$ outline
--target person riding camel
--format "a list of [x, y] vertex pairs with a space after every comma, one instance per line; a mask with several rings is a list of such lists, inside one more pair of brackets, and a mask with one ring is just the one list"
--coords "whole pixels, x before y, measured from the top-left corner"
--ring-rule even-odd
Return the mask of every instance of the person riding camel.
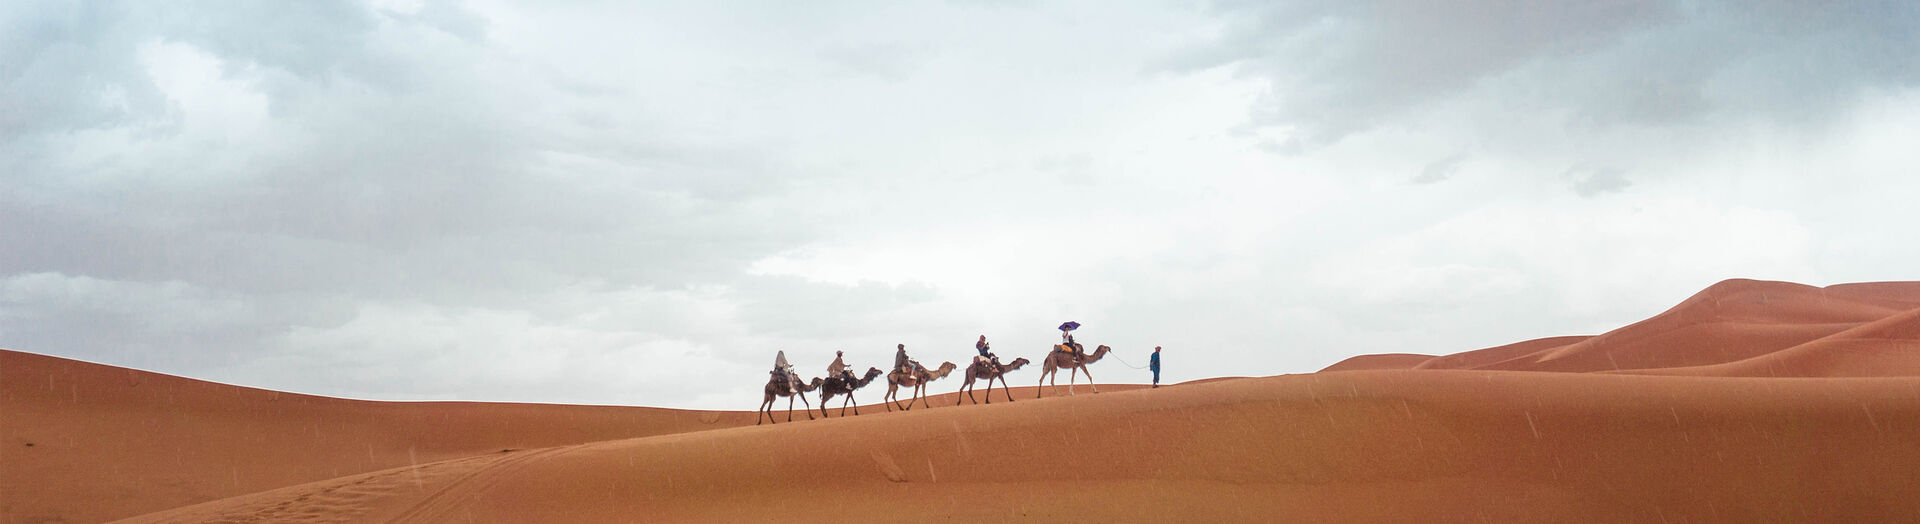
[[793, 394], [798, 393], [798, 387], [801, 383], [799, 376], [794, 371], [794, 367], [789, 363], [784, 354], [783, 350], [777, 352], [775, 365], [772, 374], [776, 377], [784, 379], [789, 394]]
[[983, 333], [976, 342], [975, 346], [980, 356], [976, 360], [984, 360], [991, 363], [995, 370], [1001, 369], [1001, 364], [996, 355], [990, 350], [990, 345]]
[[908, 357], [908, 356], [903, 344], [897, 344], [897, 350], [895, 360], [895, 369], [903, 373], [910, 374], [914, 372], [916, 363]]
[[840, 377], [850, 384], [856, 380], [849, 367], [843, 362], [843, 351], [836, 351], [836, 356], [832, 363], [827, 366], [828, 376], [833, 377]]
[[1075, 341], [1072, 332], [1080, 326], [1077, 322], [1068, 322], [1063, 324], [1059, 327], [1062, 332], [1062, 342], [1061, 346], [1077, 361], [1081, 359], [1084, 352], [1082, 346]]

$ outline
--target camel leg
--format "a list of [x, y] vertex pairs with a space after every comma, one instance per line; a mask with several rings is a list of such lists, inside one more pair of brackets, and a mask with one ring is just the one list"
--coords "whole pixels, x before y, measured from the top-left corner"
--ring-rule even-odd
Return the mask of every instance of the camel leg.
[[1043, 368], [1039, 381], [1036, 386], [1036, 399], [1044, 397], [1044, 388], [1048, 375], [1047, 371]]
[[[906, 406], [901, 410], [910, 410], [914, 403], [914, 401], [917, 397], [917, 393], [920, 386], [916, 384], [909, 392], [909, 401]], [[898, 408], [897, 392], [893, 398], [892, 405]]]
[[766, 416], [767, 422], [773, 422], [770, 412], [770, 407], [774, 400], [774, 395], [766, 395], [763, 402], [757, 410], [756, 426], [760, 424], [760, 420], [759, 415], [763, 414]]
[[821, 418], [829, 418], [826, 410], [828, 402], [830, 398], [828, 395], [822, 394], [822, 406], [820, 409], [821, 414]]
[[1074, 390], [1075, 382], [1077, 378], [1077, 370], [1082, 368], [1074, 367], [1076, 368], [1068, 368], [1070, 377], [1069, 394], [1071, 397], [1075, 394]]
[[926, 385], [923, 383], [915, 386], [910, 398], [907, 408], [909, 410], [918, 402], [922, 405], [930, 408], [930, 404], [925, 400], [924, 393]]
[[[1003, 394], [1007, 397], [1007, 401], [1010, 402], [1014, 401], [1010, 393], [1010, 385], [1007, 384], [1003, 376], [999, 378], [1003, 387]], [[990, 393], [989, 395], [989, 401], [990, 399]]]
[[791, 413], [794, 400], [794, 396], [789, 396], [789, 409], [787, 412], [787, 417], [790, 423], [792, 421], [791, 417]]
[[985, 403], [990, 404], [991, 402], [991, 390], [995, 380], [994, 376], [987, 379], [988, 384], [987, 385], [988, 389], [985, 395], [986, 400]]
[[[808, 408], [804, 411], [808, 414], [810, 420], [814, 419], [811, 413], [812, 413], [810, 405], [805, 398], [803, 393], [796, 393], [794, 396], [798, 398], [802, 404]], [[825, 403], [823, 398], [823, 405]]]
[[857, 400], [854, 399], [853, 394], [849, 391], [847, 402], [843, 402], [842, 417], [848, 404], [851, 404], [856, 417], [858, 414], [858, 405]]
[[1083, 366], [1080, 368], [1080, 372], [1085, 373], [1089, 380], [1089, 385], [1092, 389], [1094, 393], [1098, 393], [1097, 385], [1094, 383], [1094, 379], [1092, 378], [1089, 370]]

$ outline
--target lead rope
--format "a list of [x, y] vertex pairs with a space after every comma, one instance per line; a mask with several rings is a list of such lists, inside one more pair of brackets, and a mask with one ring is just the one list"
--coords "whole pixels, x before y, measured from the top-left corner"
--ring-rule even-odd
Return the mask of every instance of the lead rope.
[[1119, 356], [1118, 351], [1110, 351], [1111, 356], [1122, 363], [1124, 365], [1133, 369], [1146, 369], [1146, 366], [1134, 366], [1127, 362]]

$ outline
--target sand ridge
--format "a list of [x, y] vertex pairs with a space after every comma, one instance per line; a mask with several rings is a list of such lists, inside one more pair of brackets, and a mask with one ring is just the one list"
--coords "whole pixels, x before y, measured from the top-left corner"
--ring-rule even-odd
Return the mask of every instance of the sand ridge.
[[0, 349], [0, 466], [1, 522], [56, 521], [95, 522], [345, 475], [494, 452], [507, 448], [535, 448], [646, 435], [752, 424], [752, 413], [622, 407], [460, 402], [377, 402], [310, 396], [241, 387]]
[[[1028, 402], [636, 438], [544, 450], [478, 483], [457, 475], [434, 476], [420, 490], [393, 490], [357, 501], [362, 515], [404, 515], [427, 521], [763, 520], [772, 516], [809, 523], [904, 511], [966, 520], [1045, 519], [1120, 521], [1203, 518], [1261, 522], [1279, 514], [1302, 520], [1658, 520], [1850, 520], [1920, 511], [1911, 469], [1919, 464], [1920, 390], [1912, 379], [1821, 379], [1787, 382], [1771, 379], [1451, 371], [1358, 371], [1236, 380]], [[203, 520], [265, 505], [264, 499], [245, 507], [223, 501], [140, 517], [135, 522]]]
[[[1881, 325], [1880, 330], [1920, 330], [1915, 310], [1920, 310], [1920, 287], [1906, 282], [1844, 284], [1821, 288], [1792, 283], [1737, 279], [1720, 282], [1653, 317], [1599, 335], [1551, 337], [1425, 359], [1396, 355], [1361, 355], [1332, 365], [1322, 371], [1366, 369], [1462, 369], [1572, 372], [1618, 372], [1678, 375], [1693, 374], [1720, 376], [1862, 376], [1913, 375], [1906, 365], [1920, 363], [1901, 356], [1913, 337], [1844, 335], [1868, 325]], [[1795, 349], [1820, 340], [1836, 350]], [[1854, 341], [1837, 345], [1832, 337], [1848, 337]]]
[[[745, 410], [711, 411], [634, 407], [465, 402], [382, 402], [333, 398], [249, 388], [16, 351], [0, 349], [0, 473], [0, 523], [54, 521], [97, 522], [349, 475], [489, 454], [504, 449], [532, 449], [626, 438], [754, 425], [755, 413]], [[936, 408], [954, 407], [958, 397], [949, 392], [926, 396], [925, 402]], [[885, 384], [877, 382], [859, 391], [859, 399], [877, 402]], [[886, 413], [885, 405], [867, 404], [853, 408], [866, 414]], [[1023, 401], [1039, 393], [1032, 385], [1012, 390]], [[957, 389], [958, 379], [934, 382], [935, 391]], [[1101, 389], [1123, 392], [1138, 385], [1112, 384]], [[1048, 389], [1047, 396], [1068, 394], [1068, 385]], [[795, 408], [795, 422], [806, 422], [808, 412]], [[839, 417], [838, 398], [824, 416]], [[1081, 383], [1076, 390], [1084, 395], [1092, 390]], [[1007, 395], [995, 387], [994, 398]], [[785, 422], [784, 408], [775, 412]]]
[[[1882, 521], [1920, 513], [1920, 379], [1920, 282], [1847, 284], [1823, 287], [1732, 279], [1709, 288], [1657, 316], [1599, 335], [1557, 336], [1451, 355], [1361, 355], [1312, 374], [1204, 379], [1150, 390], [1132, 383], [1050, 390], [1043, 400], [1031, 385], [993, 393], [994, 403], [958, 405], [952, 392], [931, 395], [928, 407], [901, 412], [864, 404], [859, 416], [808, 421], [798, 409], [793, 423], [755, 424], [752, 411], [709, 412], [650, 408], [483, 403], [389, 403], [283, 394], [18, 352], [0, 351], [0, 522], [90, 522], [129, 517], [132, 522], [350, 522], [842, 521], [867, 519], [1133, 521]], [[871, 403], [884, 389], [878, 382], [859, 393]], [[942, 380], [934, 391], [958, 389], [958, 380]]]

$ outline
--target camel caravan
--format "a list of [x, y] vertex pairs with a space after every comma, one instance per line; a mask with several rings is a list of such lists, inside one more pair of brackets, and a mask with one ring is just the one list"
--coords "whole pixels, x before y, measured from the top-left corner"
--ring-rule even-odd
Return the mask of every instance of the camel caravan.
[[[882, 400], [887, 410], [910, 410], [916, 403], [928, 407], [925, 397], [928, 384], [946, 377], [956, 371], [962, 371], [964, 380], [958, 393], [967, 394], [956, 398], [956, 406], [971, 401], [977, 404], [990, 402], [994, 381], [999, 381], [1006, 402], [1014, 401], [1004, 376], [1032, 363], [1028, 358], [1018, 358], [1004, 363], [993, 353], [984, 334], [974, 344], [978, 354], [963, 367], [946, 361], [936, 368], [929, 369], [907, 355], [904, 344], [897, 345], [893, 369], [884, 372], [888, 389]], [[805, 397], [805, 393], [818, 391], [821, 418], [827, 417], [828, 401], [837, 396], [845, 396], [839, 415], [845, 416], [849, 405], [858, 416], [858, 403], [852, 395], [884, 373], [878, 368], [869, 368], [863, 376], [856, 377], [843, 360], [844, 352], [837, 352], [834, 361], [828, 367], [828, 376], [803, 382], [787, 360], [784, 351], [779, 351], [770, 378], [763, 390], [763, 401], [758, 410], [756, 424], [775, 422], [771, 407], [779, 397], [788, 397], [787, 421], [792, 421], [792, 410], [795, 398], [802, 404], [809, 420], [814, 419], [812, 406]], [[1040, 362], [1042, 369], [1040, 384], [1057, 386], [1057, 375], [1062, 369], [1070, 373], [1068, 394], [1072, 396], [1076, 375], [1085, 374], [1094, 392], [1099, 392], [1087, 367], [1099, 361], [1112, 350], [1103, 344], [1090, 353], [1074, 340], [1073, 331], [1080, 326], [1076, 321], [1061, 324], [1062, 339]], [[976, 383], [983, 379], [987, 386], [984, 402], [973, 396]], [[899, 405], [898, 393], [907, 388], [909, 398], [904, 406]], [[1045, 388], [1039, 388], [1035, 398], [1042, 396]]]

